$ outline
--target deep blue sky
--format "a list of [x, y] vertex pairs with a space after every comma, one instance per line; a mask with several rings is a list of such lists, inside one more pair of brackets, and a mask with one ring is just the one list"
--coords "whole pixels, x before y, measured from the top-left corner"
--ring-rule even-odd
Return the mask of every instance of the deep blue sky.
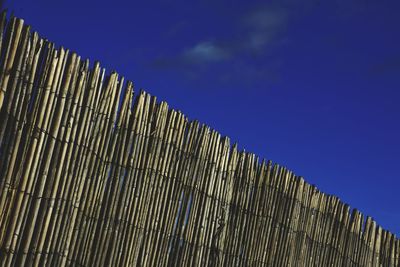
[[198, 119], [230, 137], [243, 148], [288, 167], [327, 193], [337, 195], [344, 201], [376, 219], [383, 227], [400, 235], [400, 139], [400, 0], [332, 0], [230, 1], [214, 0], [192, 1], [89, 1], [61, 0], [55, 1], [9, 0], [3, 5], [49, 39], [92, 59], [100, 60], [108, 70], [114, 69], [135, 83], [137, 89], [142, 88], [168, 102], [173, 108], [181, 110], [192, 119]]

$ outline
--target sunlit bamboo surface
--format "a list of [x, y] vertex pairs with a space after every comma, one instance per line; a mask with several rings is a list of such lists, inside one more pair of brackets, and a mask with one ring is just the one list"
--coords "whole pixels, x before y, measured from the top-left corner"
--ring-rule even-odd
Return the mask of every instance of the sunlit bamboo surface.
[[30, 29], [20, 18], [8, 18], [3, 12], [0, 23], [0, 209], [0, 266], [312, 266], [400, 266], [400, 241], [391, 233], [378, 226], [374, 220], [349, 207], [334, 196], [324, 194], [284, 167], [259, 159], [256, 155], [239, 150], [230, 140], [207, 126], [196, 121], [191, 121], [180, 112], [169, 108], [168, 104], [142, 91], [134, 94], [133, 84], [114, 72], [109, 74], [97, 63], [92, 64], [67, 49], [59, 48]]

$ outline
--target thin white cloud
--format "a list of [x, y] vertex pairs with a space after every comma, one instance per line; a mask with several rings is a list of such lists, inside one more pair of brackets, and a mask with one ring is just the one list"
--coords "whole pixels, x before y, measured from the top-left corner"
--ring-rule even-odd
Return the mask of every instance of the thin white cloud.
[[274, 30], [281, 27], [282, 25], [286, 23], [287, 18], [287, 14], [285, 10], [281, 9], [273, 8], [275, 9], [268, 8], [264, 8], [255, 11], [251, 13], [245, 17], [244, 22], [246, 24], [250, 27], [262, 31], [269, 31]]
[[286, 28], [288, 17], [287, 10], [270, 6], [252, 10], [252, 11], [238, 18], [237, 22], [232, 24], [232, 38], [222, 39], [218, 39], [211, 41], [205, 41], [203, 40], [184, 50], [175, 56], [168, 58], [158, 58], [153, 62], [153, 66], [160, 68], [171, 68], [193, 66], [200, 66], [208, 64], [217, 63], [249, 55], [261, 54], [268, 50], [269, 46], [281, 40], [281, 35]]
[[266, 8], [257, 10], [245, 16], [244, 20], [244, 24], [246, 29], [249, 33], [248, 37], [245, 41], [246, 49], [252, 49], [258, 51], [263, 50], [269, 44], [270, 44], [276, 40], [278, 35], [285, 29], [287, 22], [287, 12], [282, 9], [277, 9]]
[[214, 62], [218, 62], [229, 58], [229, 52], [220, 47], [216, 44], [212, 42], [202, 42], [197, 44], [193, 47], [184, 51], [183, 54], [183, 59], [188, 63], [198, 64], [205, 63]]

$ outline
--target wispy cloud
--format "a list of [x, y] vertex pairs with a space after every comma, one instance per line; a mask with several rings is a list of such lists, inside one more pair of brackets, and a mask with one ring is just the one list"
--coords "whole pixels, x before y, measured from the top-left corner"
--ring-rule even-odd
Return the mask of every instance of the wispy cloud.
[[267, 45], [272, 43], [277, 40], [278, 36], [283, 32], [287, 25], [288, 17], [287, 11], [283, 9], [272, 8], [264, 8], [253, 12], [244, 17], [243, 23], [249, 33], [247, 37], [243, 40], [245, 45], [244, 49], [248, 49], [257, 51], [261, 51], [266, 48]]
[[197, 44], [192, 47], [184, 49], [181, 53], [175, 56], [169, 57], [160, 57], [156, 59], [152, 62], [151, 66], [159, 69], [180, 68], [191, 66], [202, 66], [211, 63], [215, 63], [223, 61], [228, 60], [231, 56], [230, 52], [214, 42], [210, 41], [205, 41]]
[[201, 42], [197, 44], [193, 47], [184, 51], [182, 54], [182, 58], [186, 63], [193, 64], [200, 64], [213, 62], [217, 62], [228, 59], [230, 56], [230, 52], [222, 47], [212, 42], [208, 41], [209, 42]]
[[202, 66], [206, 64], [213, 64], [223, 62], [252, 54], [259, 54], [268, 50], [269, 46], [277, 42], [282, 38], [282, 34], [286, 28], [288, 19], [288, 15], [285, 9], [270, 7], [265, 7], [253, 10], [238, 18], [237, 23], [233, 23], [231, 31], [231, 37], [209, 40], [201, 40], [188, 48], [183, 49], [180, 53], [174, 56], [166, 57], [159, 57], [153, 61], [152, 66], [158, 68], [179, 68], [187, 66]]

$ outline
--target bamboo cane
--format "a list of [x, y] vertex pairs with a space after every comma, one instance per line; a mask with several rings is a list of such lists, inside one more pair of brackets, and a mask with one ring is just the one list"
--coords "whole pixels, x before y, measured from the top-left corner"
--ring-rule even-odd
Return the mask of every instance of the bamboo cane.
[[11, 72], [12, 72], [13, 65], [22, 29], [24, 22], [22, 19], [12, 18], [11, 21], [11, 28], [8, 32], [10, 32], [9, 43], [6, 55], [4, 59], [4, 67], [2, 67], [0, 73], [1, 73], [0, 80], [0, 109], [2, 108], [4, 100], [5, 94], [7, 92], [7, 88]]

